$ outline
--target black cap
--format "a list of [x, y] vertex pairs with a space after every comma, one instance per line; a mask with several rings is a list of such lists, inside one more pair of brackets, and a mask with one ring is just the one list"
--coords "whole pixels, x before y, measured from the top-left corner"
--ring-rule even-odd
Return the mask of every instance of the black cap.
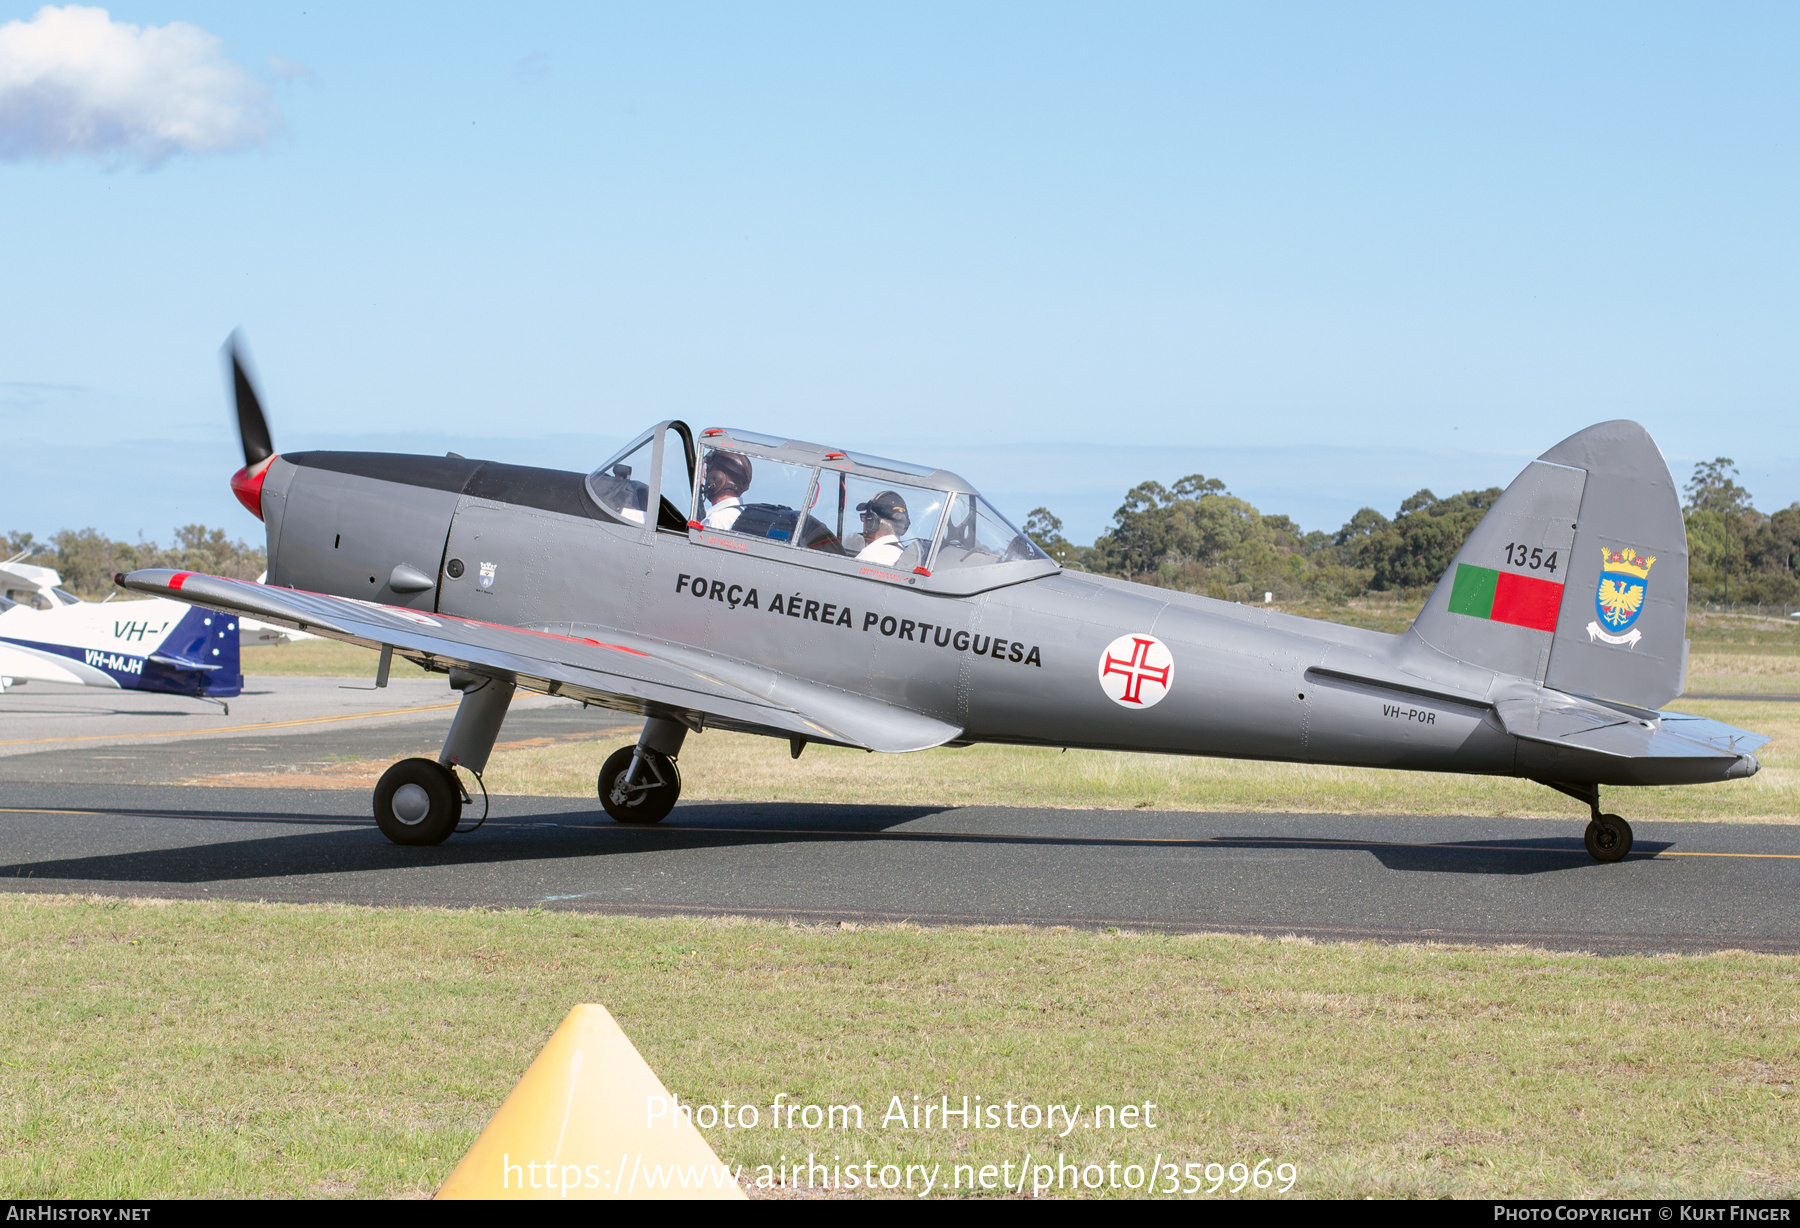
[[894, 526], [897, 533], [904, 533], [910, 528], [910, 518], [904, 500], [893, 490], [884, 490], [879, 492], [866, 502], [858, 504], [856, 510], [861, 513], [870, 513]]
[[892, 521], [898, 517], [906, 516], [907, 510], [903, 499], [896, 493], [890, 490], [885, 490], [878, 493], [869, 500], [855, 506], [858, 512], [871, 511], [883, 519]]

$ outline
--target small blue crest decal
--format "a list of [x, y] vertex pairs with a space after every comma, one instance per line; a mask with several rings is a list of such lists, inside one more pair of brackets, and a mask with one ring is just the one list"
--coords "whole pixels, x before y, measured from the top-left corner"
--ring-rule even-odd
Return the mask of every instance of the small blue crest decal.
[[1650, 569], [1657, 560], [1655, 556], [1640, 555], [1632, 546], [1613, 551], [1602, 547], [1603, 564], [1595, 595], [1595, 608], [1600, 622], [1589, 629], [1598, 634], [1589, 636], [1615, 644], [1635, 644], [1642, 632], [1627, 633], [1643, 612]]

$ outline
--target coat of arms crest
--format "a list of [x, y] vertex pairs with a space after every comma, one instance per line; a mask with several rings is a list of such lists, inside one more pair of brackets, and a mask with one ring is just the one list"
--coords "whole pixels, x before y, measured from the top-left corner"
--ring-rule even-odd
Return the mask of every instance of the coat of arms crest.
[[1644, 607], [1649, 572], [1656, 561], [1656, 556], [1641, 555], [1631, 546], [1616, 550], [1602, 547], [1603, 562], [1595, 597], [1595, 607], [1599, 620], [1588, 625], [1590, 640], [1598, 639], [1610, 644], [1632, 646], [1642, 637], [1642, 631], [1632, 629]]

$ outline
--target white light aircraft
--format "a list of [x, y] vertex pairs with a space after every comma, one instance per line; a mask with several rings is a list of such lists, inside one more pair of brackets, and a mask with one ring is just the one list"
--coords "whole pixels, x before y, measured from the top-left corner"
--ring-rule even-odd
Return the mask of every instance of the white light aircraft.
[[157, 597], [147, 601], [85, 602], [67, 591], [55, 570], [24, 563], [22, 554], [0, 562], [0, 691], [31, 681], [179, 694], [222, 703], [241, 692], [239, 618]]

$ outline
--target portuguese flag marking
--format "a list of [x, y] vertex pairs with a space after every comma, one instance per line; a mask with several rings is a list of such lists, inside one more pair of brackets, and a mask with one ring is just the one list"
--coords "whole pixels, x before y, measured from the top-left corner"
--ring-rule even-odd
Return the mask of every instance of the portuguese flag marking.
[[1549, 632], [1554, 632], [1564, 589], [1560, 583], [1468, 564], [1459, 564], [1448, 604], [1449, 612]]

